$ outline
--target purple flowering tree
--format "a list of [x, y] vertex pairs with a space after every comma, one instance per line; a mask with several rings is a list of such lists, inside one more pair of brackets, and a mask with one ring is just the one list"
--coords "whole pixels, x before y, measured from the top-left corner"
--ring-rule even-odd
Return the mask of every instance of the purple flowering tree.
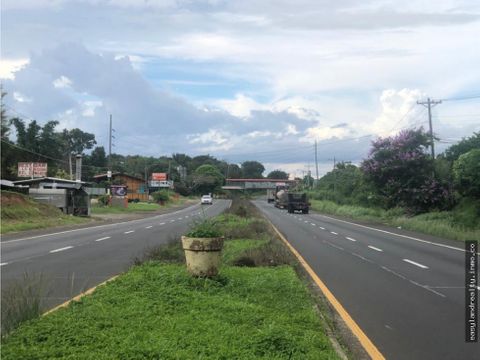
[[451, 198], [450, 191], [440, 183], [436, 181], [432, 175], [433, 171], [433, 164], [430, 156], [427, 151], [430, 142], [427, 134], [421, 128], [414, 130], [404, 130], [394, 137], [380, 138], [373, 142], [368, 158], [363, 161], [361, 168], [367, 181], [371, 183], [376, 191], [384, 200], [385, 207], [389, 208], [398, 206], [407, 208], [414, 213], [424, 212], [435, 208], [440, 209], [446, 207]]

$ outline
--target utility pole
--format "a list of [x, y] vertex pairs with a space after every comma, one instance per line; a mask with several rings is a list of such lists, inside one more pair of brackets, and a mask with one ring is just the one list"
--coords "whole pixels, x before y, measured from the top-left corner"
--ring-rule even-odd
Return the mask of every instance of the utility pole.
[[112, 151], [112, 114], [110, 114], [109, 132], [109, 153], [108, 170], [111, 171], [112, 171], [112, 163], [111, 159]]
[[317, 186], [319, 178], [318, 168], [318, 164], [317, 149], [317, 140], [315, 140], [315, 160], [316, 172], [316, 176], [315, 187]]
[[336, 159], [334, 155], [333, 162], [333, 168], [334, 182], [333, 191], [335, 195], [336, 192], [336, 174], [335, 170], [336, 166]]
[[436, 159], [435, 158], [434, 145], [434, 140], [432, 122], [432, 117], [431, 110], [432, 106], [439, 104], [443, 103], [442, 102], [441, 100], [435, 100], [428, 98], [427, 97], [427, 101], [417, 101], [417, 104], [422, 105], [428, 108], [429, 125], [429, 129], [431, 146], [431, 152], [432, 160]]
[[310, 180], [311, 176], [311, 169], [310, 171], [311, 166], [309, 162], [306, 166], [307, 168], [308, 183], [308, 187], [311, 188], [311, 184]]

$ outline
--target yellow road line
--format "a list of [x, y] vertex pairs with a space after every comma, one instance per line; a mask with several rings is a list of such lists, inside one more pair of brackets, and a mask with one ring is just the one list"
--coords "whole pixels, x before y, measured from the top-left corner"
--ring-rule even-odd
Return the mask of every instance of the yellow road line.
[[111, 278], [89, 289], [84, 292], [65, 302], [49, 310], [43, 314], [41, 315], [43, 316], [47, 315], [61, 308], [66, 307], [72, 302], [74, 301], [78, 301], [83, 297], [92, 294], [96, 289], [97, 288], [104, 285], [109, 282], [112, 281], [118, 277], [120, 275], [116, 275]]
[[271, 224], [273, 228], [282, 240], [296, 257], [300, 263], [319, 287], [325, 296], [335, 309], [359, 341], [365, 350], [373, 360], [377, 360], [386, 359], [373, 343], [362, 330], [332, 293], [314, 271], [299, 253], [288, 241], [273, 224]]

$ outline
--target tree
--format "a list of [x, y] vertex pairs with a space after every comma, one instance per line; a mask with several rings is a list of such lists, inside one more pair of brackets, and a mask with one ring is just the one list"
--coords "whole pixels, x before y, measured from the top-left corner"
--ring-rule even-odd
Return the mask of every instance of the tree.
[[228, 164], [227, 175], [228, 178], [233, 179], [237, 179], [242, 177], [242, 171], [240, 167], [236, 164]]
[[444, 155], [446, 159], [450, 161], [454, 161], [458, 159], [461, 155], [466, 153], [473, 149], [480, 149], [480, 132], [476, 132], [472, 136], [468, 138], [464, 138], [457, 144], [451, 146], [445, 151]]
[[246, 161], [241, 164], [242, 176], [244, 178], [258, 179], [263, 178], [263, 175], [262, 175], [265, 170], [264, 166], [260, 163], [256, 161]]
[[100, 168], [105, 168], [107, 165], [107, 159], [105, 150], [103, 146], [99, 146], [101, 147], [95, 147], [90, 155], [90, 161], [92, 166]]
[[273, 179], [277, 179], [288, 180], [288, 176], [290, 176], [285, 172], [281, 170], [275, 170], [271, 172], [267, 175], [267, 178]]
[[84, 150], [92, 149], [95, 144], [96, 144], [95, 135], [90, 133], [84, 132], [77, 128], [69, 130], [65, 129], [63, 131], [63, 138], [70, 153], [75, 154], [83, 154]]
[[426, 150], [430, 143], [428, 135], [421, 128], [417, 130], [406, 130], [393, 137], [381, 138], [373, 142], [368, 159], [363, 162], [361, 167], [367, 181], [372, 184], [378, 195], [383, 197], [385, 206], [389, 208], [397, 206], [403, 206], [415, 213], [427, 211], [434, 208], [441, 209], [451, 205], [451, 195], [447, 186], [433, 179], [433, 163], [431, 157], [427, 154]]
[[466, 153], [459, 156], [459, 157], [454, 163], [453, 168], [455, 185], [457, 189], [462, 195], [475, 198], [476, 199], [480, 199], [480, 149], [473, 149]]
[[222, 185], [224, 177], [216, 167], [212, 165], [200, 165], [195, 171], [193, 176], [194, 188], [197, 192], [204, 194], [214, 192], [216, 188]]

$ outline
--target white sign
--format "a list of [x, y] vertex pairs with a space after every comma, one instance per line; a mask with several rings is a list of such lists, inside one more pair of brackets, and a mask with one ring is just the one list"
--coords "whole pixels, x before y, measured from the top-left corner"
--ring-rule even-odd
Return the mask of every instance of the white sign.
[[172, 188], [173, 186], [173, 181], [169, 180], [165, 181], [153, 181], [153, 180], [149, 182], [149, 186], [152, 187], [157, 187]]
[[19, 162], [18, 165], [18, 177], [46, 177], [47, 175], [47, 171], [48, 167], [47, 163], [35, 163]]

